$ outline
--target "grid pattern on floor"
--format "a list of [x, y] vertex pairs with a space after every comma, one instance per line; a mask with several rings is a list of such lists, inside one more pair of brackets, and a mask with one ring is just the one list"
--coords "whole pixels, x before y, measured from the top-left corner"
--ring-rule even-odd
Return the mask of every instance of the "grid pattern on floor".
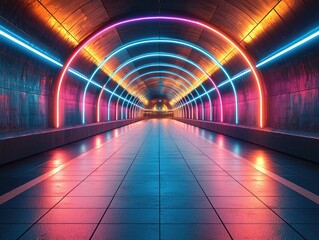
[[[271, 178], [240, 159], [235, 157], [220, 144], [208, 141], [202, 136], [198, 135], [199, 129], [171, 120], [154, 120], [144, 121], [124, 134], [110, 140], [93, 149], [88, 149], [89, 153], [72, 160], [57, 173], [37, 184], [0, 206], [0, 239], [7, 239], [169, 239], [316, 239], [319, 234], [319, 206], [296, 192]], [[283, 172], [282, 176], [291, 175], [291, 172]]]

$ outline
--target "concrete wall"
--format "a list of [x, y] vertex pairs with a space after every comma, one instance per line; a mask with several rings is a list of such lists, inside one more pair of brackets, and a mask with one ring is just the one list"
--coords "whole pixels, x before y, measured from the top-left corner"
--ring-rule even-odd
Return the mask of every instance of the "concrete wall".
[[264, 79], [267, 84], [268, 98], [268, 126], [273, 128], [303, 131], [319, 133], [319, 50], [318, 41], [317, 44], [311, 44], [298, 50], [295, 54], [274, 63], [261, 69]]
[[47, 128], [49, 125], [49, 103], [51, 95], [50, 90], [52, 87], [52, 83], [57, 74], [57, 69], [33, 60], [35, 59], [25, 55], [21, 56], [18, 51], [9, 48], [0, 41], [0, 117], [0, 132], [5, 131], [10, 131], [35, 128]]
[[9, 137], [0, 139], [0, 165], [1, 165], [23, 158], [51, 149], [67, 144], [92, 136], [101, 133], [133, 123], [142, 120], [140, 119], [131, 119], [127, 120], [124, 120], [101, 123], [90, 124], [67, 128], [45, 130], [22, 135], [15, 137]]
[[192, 125], [215, 132], [239, 139], [268, 148], [301, 158], [315, 162], [319, 163], [319, 147], [319, 137], [312, 137], [298, 134], [281, 132], [268, 129], [264, 129], [241, 126], [226, 124], [216, 123], [205, 121], [186, 119], [176, 118], [176, 120]]

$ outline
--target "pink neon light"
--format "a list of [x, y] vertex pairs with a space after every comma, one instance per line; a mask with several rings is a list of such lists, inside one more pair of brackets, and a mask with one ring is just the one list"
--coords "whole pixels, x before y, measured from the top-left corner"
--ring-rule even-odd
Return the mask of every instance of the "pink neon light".
[[[103, 91], [100, 91], [97, 103], [98, 108], [97, 106], [97, 122], [100, 122], [100, 102], [102, 94]], [[102, 89], [106, 86], [104, 85], [103, 85]]]
[[252, 72], [257, 83], [260, 101], [260, 107], [259, 111], [260, 111], [259, 115], [260, 119], [259, 118], [260, 124], [259, 122], [260, 127], [263, 127], [263, 95], [260, 81], [258, 76], [257, 71], [244, 52], [241, 47], [220, 31], [206, 24], [194, 20], [183, 18], [178, 17], [158, 16], [152, 16], [148, 17], [135, 18], [118, 22], [111, 25], [101, 30], [94, 34], [77, 47], [76, 51], [72, 55], [64, 66], [61, 74], [59, 79], [55, 97], [56, 97], [55, 101], [56, 107], [55, 106], [56, 112], [55, 126], [58, 127], [60, 126], [60, 109], [59, 104], [60, 96], [60, 92], [63, 80], [68, 69], [74, 59], [85, 46], [97, 37], [112, 28], [134, 22], [144, 21], [151, 20], [169, 20], [188, 23], [195, 25], [201, 26], [213, 32], [221, 37], [236, 48], [244, 58]]

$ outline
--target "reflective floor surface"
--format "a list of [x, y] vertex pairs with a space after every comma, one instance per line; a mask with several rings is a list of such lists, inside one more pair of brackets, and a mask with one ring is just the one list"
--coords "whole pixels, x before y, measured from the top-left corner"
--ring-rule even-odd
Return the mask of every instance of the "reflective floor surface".
[[154, 119], [137, 123], [10, 164], [0, 168], [0, 239], [157, 239], [318, 239], [319, 233], [319, 165], [311, 163], [172, 120]]

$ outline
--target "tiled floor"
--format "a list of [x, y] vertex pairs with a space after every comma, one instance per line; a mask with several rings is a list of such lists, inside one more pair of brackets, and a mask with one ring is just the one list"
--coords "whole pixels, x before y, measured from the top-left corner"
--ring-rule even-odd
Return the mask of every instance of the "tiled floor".
[[298, 192], [295, 186], [308, 190], [318, 197], [319, 189], [319, 166], [227, 137], [216, 134], [174, 121], [165, 119], [144, 121], [26, 159], [0, 168], [0, 239], [149, 239], [301, 239], [319, 239], [319, 205]]

